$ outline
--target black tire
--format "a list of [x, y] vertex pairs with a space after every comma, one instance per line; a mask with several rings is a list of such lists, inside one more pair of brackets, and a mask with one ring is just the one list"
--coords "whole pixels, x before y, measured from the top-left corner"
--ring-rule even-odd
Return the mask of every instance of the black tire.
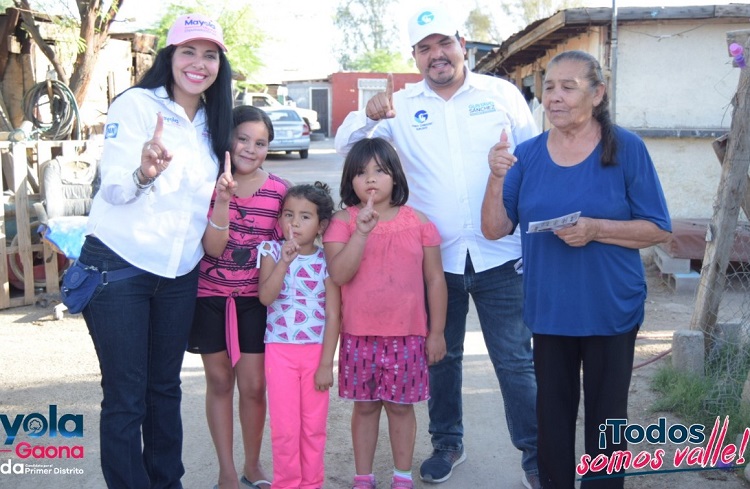
[[306, 150], [300, 150], [299, 152], [301, 160], [302, 159], [307, 159], [309, 154], [309, 150], [305, 149]]

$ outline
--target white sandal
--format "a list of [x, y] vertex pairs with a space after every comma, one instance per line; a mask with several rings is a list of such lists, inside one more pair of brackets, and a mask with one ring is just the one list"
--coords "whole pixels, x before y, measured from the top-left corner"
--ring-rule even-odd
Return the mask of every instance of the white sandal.
[[240, 479], [240, 483], [246, 486], [251, 489], [264, 489], [260, 487], [261, 484], [265, 484], [269, 486], [270, 487], [271, 486], [271, 482], [263, 479], [253, 482], [249, 480], [243, 475]]

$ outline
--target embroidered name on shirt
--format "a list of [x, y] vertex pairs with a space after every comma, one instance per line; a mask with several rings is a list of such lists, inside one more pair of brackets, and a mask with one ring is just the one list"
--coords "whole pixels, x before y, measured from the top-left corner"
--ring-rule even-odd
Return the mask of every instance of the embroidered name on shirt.
[[469, 105], [469, 115], [474, 116], [497, 111], [496, 110], [494, 101], [487, 101], [489, 102], [484, 102], [476, 104]]
[[105, 132], [105, 139], [116, 138], [118, 133], [119, 123], [111, 123], [106, 125]]
[[176, 125], [179, 125], [179, 119], [175, 117], [171, 116], [164, 116], [163, 118], [164, 122]]

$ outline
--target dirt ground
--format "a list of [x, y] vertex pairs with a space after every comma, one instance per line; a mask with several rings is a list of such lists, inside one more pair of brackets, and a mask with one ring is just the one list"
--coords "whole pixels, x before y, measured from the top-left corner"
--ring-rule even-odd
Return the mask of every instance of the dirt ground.
[[[20, 430], [13, 444], [0, 444], [0, 488], [29, 489], [100, 489], [105, 486], [99, 469], [98, 414], [101, 394], [96, 356], [81, 316], [66, 315], [61, 321], [54, 320], [50, 304], [46, 307], [30, 306], [0, 311], [0, 421], [12, 424], [20, 415], [50, 421], [61, 420], [67, 415], [82, 415], [83, 436], [79, 438], [53, 437], [50, 432], [40, 438], [30, 438]], [[520, 455], [510, 444], [502, 410], [502, 399], [478, 329], [476, 318], [472, 311], [467, 335], [464, 370], [464, 396], [467, 461], [456, 469], [450, 480], [438, 486], [442, 489], [473, 488], [521, 488]], [[216, 482], [217, 466], [204, 415], [204, 383], [202, 366], [197, 355], [186, 355], [183, 371], [184, 460], [187, 473], [183, 479], [185, 488], [210, 489]], [[636, 365], [650, 361], [670, 348], [672, 333], [675, 329], [688, 327], [694, 297], [688, 294], [674, 295], [654, 270], [650, 269], [646, 321], [637, 342]], [[349, 423], [351, 405], [338, 399], [334, 388], [330, 412], [326, 488], [349, 488], [353, 468]], [[707, 470], [627, 477], [625, 487], [646, 489], [709, 488], [739, 489], [750, 486], [731, 471]], [[629, 422], [646, 426], [664, 415], [670, 425], [681, 421], [669, 413], [655, 413], [651, 408], [655, 394], [649, 387], [650, 379], [658, 367], [671, 359], [668, 355], [634, 370], [631, 389]], [[22, 442], [46, 446], [79, 446], [76, 458], [21, 458], [16, 451]], [[385, 421], [383, 417], [375, 470], [380, 489], [388, 486], [392, 465]], [[427, 430], [426, 404], [417, 407], [418, 430], [414, 464], [415, 474], [420, 462], [431, 452]], [[264, 466], [271, 475], [270, 444], [267, 427], [263, 455]], [[671, 457], [677, 447], [666, 444], [664, 470], [674, 468]], [[239, 428], [235, 426], [235, 459], [241, 468]], [[654, 446], [643, 444], [630, 449], [654, 451]], [[417, 482], [416, 488], [434, 487]]]

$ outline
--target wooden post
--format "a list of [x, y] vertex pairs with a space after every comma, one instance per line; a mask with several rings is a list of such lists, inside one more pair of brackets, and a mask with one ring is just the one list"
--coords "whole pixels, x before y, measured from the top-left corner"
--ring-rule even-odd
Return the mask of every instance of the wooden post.
[[[534, 92], [537, 102], [541, 104], [541, 100], [543, 88], [543, 79], [542, 72], [541, 68], [535, 68], [533, 75], [534, 75]], [[542, 127], [538, 129], [543, 130]]]
[[[5, 212], [5, 199], [3, 199], [3, 208], [0, 212], [0, 309], [8, 308], [10, 304], [10, 288], [8, 270], [7, 229], [7, 222]], [[2, 160], [2, 188], [12, 188], [12, 155], [10, 152], [10, 143], [6, 142], [0, 142], [0, 156]]]
[[7, 309], [10, 305], [10, 285], [8, 279], [7, 253], [6, 236], [4, 229], [5, 222], [3, 218], [3, 231], [0, 235], [0, 309]]
[[45, 278], [45, 294], [48, 296], [52, 296], [59, 293], [60, 277], [58, 263], [58, 253], [50, 244], [45, 241], [42, 242], [44, 260]]
[[[723, 165], [725, 159], [727, 143], [728, 143], [728, 135], [726, 134], [716, 139], [712, 144], [715, 153], [719, 161], [719, 163]], [[750, 217], [750, 191], [746, 190], [741, 205], [746, 217]], [[750, 174], [747, 177], [747, 189], [750, 189]]]
[[[24, 292], [23, 305], [33, 304], [35, 297], [33, 263], [30, 222], [30, 216], [28, 210], [28, 187], [27, 183], [28, 167], [26, 145], [22, 143], [15, 143], [12, 148], [14, 181], [14, 189], [16, 212], [17, 238], [17, 251], [20, 258], [20, 262], [24, 277]], [[11, 254], [11, 260], [16, 259]]]
[[[736, 230], [740, 208], [744, 201], [748, 184], [748, 170], [750, 166], [750, 148], [747, 135], [750, 123], [750, 67], [741, 69], [737, 92], [732, 101], [734, 108], [726, 152], [724, 159], [714, 213], [705, 238], [707, 242], [704, 258], [700, 284], [696, 298], [696, 302], [690, 324], [690, 330], [704, 330], [707, 350], [712, 346], [718, 311], [725, 284], [725, 275]], [[732, 42], [737, 42], [744, 46], [746, 53], [750, 53], [750, 30], [733, 31], [727, 35], [727, 46]]]

